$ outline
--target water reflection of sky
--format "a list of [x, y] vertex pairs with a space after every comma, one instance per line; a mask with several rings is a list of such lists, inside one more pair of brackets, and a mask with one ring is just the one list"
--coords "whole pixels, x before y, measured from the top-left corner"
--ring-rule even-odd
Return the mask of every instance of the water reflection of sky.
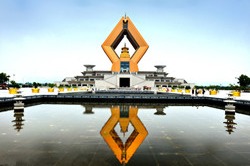
[[[23, 128], [19, 132], [15, 129], [13, 120], [15, 119], [13, 111], [0, 112], [0, 165], [15, 165], [19, 163], [29, 165], [118, 165], [121, 163], [116, 159], [115, 155], [99, 133], [111, 116], [111, 108], [92, 108], [92, 114], [85, 113], [85, 107], [78, 105], [39, 105], [25, 108], [23, 119]], [[126, 165], [164, 165], [168, 164], [191, 165], [200, 165], [205, 163], [209, 165], [248, 165], [250, 156], [250, 137], [249, 116], [235, 113], [234, 120], [236, 129], [230, 134], [226, 131], [225, 116], [226, 111], [208, 107], [200, 107], [182, 106], [170, 106], [164, 108], [165, 115], [155, 115], [156, 109], [152, 108], [139, 108], [137, 115], [145, 127], [148, 133], [144, 140]], [[124, 143], [134, 129], [131, 123], [128, 128], [125, 138], [121, 138]], [[114, 128], [119, 137], [123, 137], [119, 129], [119, 125]]]

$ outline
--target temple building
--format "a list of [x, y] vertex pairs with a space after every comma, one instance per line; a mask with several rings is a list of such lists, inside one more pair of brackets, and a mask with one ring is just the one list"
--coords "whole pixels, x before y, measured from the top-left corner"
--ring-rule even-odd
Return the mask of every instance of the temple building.
[[[138, 67], [139, 62], [146, 52], [149, 46], [139, 32], [132, 22], [128, 16], [123, 16], [112, 31], [102, 45], [102, 48], [110, 60], [112, 64], [111, 70], [107, 70], [101, 71], [94, 70], [95, 65], [84, 65], [86, 69], [83, 71], [81, 76], [77, 76], [72, 79], [66, 79], [63, 81], [70, 85], [77, 86], [82, 86], [93, 87], [99, 89], [105, 89], [128, 88], [145, 88], [168, 87], [184, 85], [188, 85], [184, 79], [177, 79], [173, 77], [168, 77], [168, 73], [164, 71], [165, 65], [155, 65], [156, 69], [155, 71], [140, 71]], [[125, 43], [121, 50], [121, 52], [119, 55], [115, 50], [124, 38], [126, 36], [128, 40], [135, 50], [131, 56], [129, 50]]]

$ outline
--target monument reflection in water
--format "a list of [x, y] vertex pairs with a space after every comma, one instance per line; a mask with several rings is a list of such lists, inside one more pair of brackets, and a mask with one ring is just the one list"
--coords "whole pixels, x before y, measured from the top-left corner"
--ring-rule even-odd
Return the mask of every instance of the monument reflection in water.
[[[105, 124], [102, 129], [100, 133], [101, 134], [103, 138], [112, 150], [119, 161], [124, 164], [127, 163], [144, 140], [148, 134], [148, 132], [143, 124], [137, 115], [139, 109], [135, 106], [128, 106], [122, 105], [124, 106], [112, 106], [111, 109], [111, 115], [109, 119]], [[115, 130], [115, 127], [119, 124], [120, 126], [120, 130], [123, 134], [124, 137], [127, 132], [128, 132], [128, 127], [130, 123], [133, 126], [134, 130], [133, 131], [128, 138], [125, 143], [124, 143]]]
[[[148, 134], [147, 130], [138, 116], [138, 107], [136, 106], [121, 105], [117, 105], [110, 108], [111, 112], [111, 116], [101, 129], [100, 133], [103, 138], [121, 164], [127, 164], [140, 145], [141, 145]], [[227, 133], [231, 134], [236, 128], [237, 123], [234, 122], [235, 118], [235, 107], [229, 104], [225, 105], [225, 120], [227, 120], [222, 123], [226, 124], [225, 128]], [[128, 131], [128, 127], [130, 123], [133, 129], [132, 133], [128, 137], [124, 143], [115, 130], [118, 125], [124, 138]], [[155, 115], [167, 115], [164, 111], [164, 107], [156, 107]], [[85, 106], [85, 114], [93, 114], [92, 107]]]
[[25, 165], [117, 165], [121, 164], [126, 165], [188, 165], [201, 165], [205, 163], [208, 165], [247, 165], [250, 156], [249, 145], [249, 137], [250, 129], [248, 126], [249, 116], [237, 113], [233, 107], [218, 108], [198, 106], [182, 106], [158, 104], [144, 105], [146, 104], [116, 105], [110, 105], [106, 103], [87, 103], [83, 105], [45, 104], [18, 109], [0, 112], [0, 119], [1, 123], [0, 130], [0, 165], [18, 165], [19, 162]]
[[[148, 134], [148, 132], [144, 125], [138, 116], [138, 106], [120, 105], [110, 106], [111, 116], [101, 129], [100, 134], [113, 152], [116, 157], [121, 164], [127, 164], [140, 145], [141, 145]], [[18, 108], [14, 110], [14, 120], [12, 120], [14, 129], [18, 132], [20, 132], [24, 125], [24, 108]], [[123, 142], [119, 135], [114, 129], [119, 126], [123, 137], [126, 137], [126, 134], [130, 134], [125, 142]], [[94, 114], [93, 107], [89, 106], [84, 106], [85, 108], [84, 114]], [[157, 107], [156, 110], [155, 115], [166, 115], [164, 112], [164, 107]], [[134, 130], [130, 133], [129, 133], [128, 129], [130, 124]]]

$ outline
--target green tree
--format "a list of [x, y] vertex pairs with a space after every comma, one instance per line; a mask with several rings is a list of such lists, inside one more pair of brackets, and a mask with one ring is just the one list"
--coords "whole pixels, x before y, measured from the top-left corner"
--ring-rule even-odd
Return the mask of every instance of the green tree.
[[9, 82], [11, 82], [10, 88], [11, 87], [16, 88], [20, 88], [20, 85], [13, 80]]
[[0, 73], [0, 81], [1, 85], [3, 83], [5, 83], [9, 81], [9, 77], [11, 77], [5, 73], [1, 72], [3, 73]]
[[241, 74], [239, 78], [238, 79], [238, 83], [240, 86], [245, 87], [249, 85], [250, 85], [250, 79], [247, 75]]
[[41, 86], [41, 83], [35, 82], [32, 83], [32, 84], [34, 88], [39, 88], [37, 87]]

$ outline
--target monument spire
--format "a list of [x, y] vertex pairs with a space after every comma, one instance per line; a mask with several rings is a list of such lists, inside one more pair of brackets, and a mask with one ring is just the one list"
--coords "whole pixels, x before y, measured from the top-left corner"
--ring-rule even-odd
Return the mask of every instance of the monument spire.
[[[132, 72], [137, 72], [139, 71], [138, 64], [139, 62], [146, 52], [149, 46], [148, 45], [132, 22], [129, 17], [127, 17], [125, 12], [125, 16], [120, 19], [120, 20], [112, 31], [102, 45], [102, 47], [104, 51], [110, 60], [112, 64], [111, 72], [115, 72], [128, 71], [134, 73]], [[128, 57], [126, 54], [126, 59], [119, 57], [115, 51], [115, 50], [124, 37], [126, 35], [130, 43], [133, 47], [135, 51], [131, 57], [127, 58]], [[128, 49], [126, 49], [125, 52], [128, 52]], [[128, 47], [123, 47], [126, 48]]]

